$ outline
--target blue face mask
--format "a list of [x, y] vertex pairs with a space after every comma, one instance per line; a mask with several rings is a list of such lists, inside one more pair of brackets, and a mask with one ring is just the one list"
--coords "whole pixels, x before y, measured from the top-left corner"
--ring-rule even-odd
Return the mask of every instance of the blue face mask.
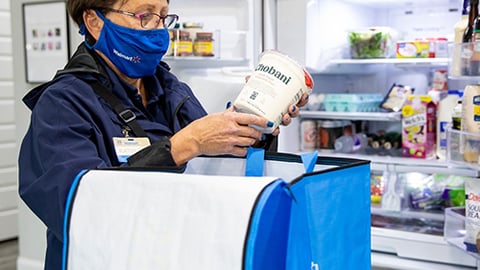
[[[156, 68], [165, 54], [168, 48], [170, 40], [168, 30], [164, 28], [149, 30], [139, 30], [121, 26], [114, 23], [103, 16], [100, 12], [96, 11], [98, 15], [104, 22], [102, 30], [96, 43], [92, 46], [85, 41], [87, 47], [101, 51], [118, 69], [121, 72], [131, 78], [138, 78], [155, 74]], [[82, 25], [81, 32], [85, 31], [85, 26]]]

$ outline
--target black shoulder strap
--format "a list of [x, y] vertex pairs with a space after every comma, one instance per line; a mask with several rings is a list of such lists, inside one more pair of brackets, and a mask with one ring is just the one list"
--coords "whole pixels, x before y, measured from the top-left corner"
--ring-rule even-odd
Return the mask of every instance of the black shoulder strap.
[[135, 136], [140, 137], [148, 137], [146, 133], [140, 126], [136, 120], [136, 116], [135, 113], [128, 109], [125, 109], [123, 105], [120, 101], [108, 88], [98, 81], [91, 81], [92, 87], [95, 93], [106, 100], [113, 109], [122, 120], [131, 130]]

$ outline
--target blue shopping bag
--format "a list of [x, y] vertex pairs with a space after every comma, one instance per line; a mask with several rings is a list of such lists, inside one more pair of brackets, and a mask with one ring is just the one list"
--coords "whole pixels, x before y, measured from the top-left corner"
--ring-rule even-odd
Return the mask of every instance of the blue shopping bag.
[[253, 211], [249, 226], [244, 254], [244, 270], [286, 269], [291, 270], [301, 269], [324, 270], [358, 270], [371, 268], [370, 243], [370, 167], [368, 162], [353, 162], [343, 159], [317, 157], [316, 153], [310, 156], [313, 164], [326, 164], [337, 165], [329, 169], [317, 172], [313, 171], [313, 166], [306, 166], [307, 172], [288, 184], [279, 184], [268, 188], [263, 191]]
[[191, 160], [183, 173], [163, 171], [159, 168], [121, 168], [84, 171], [77, 176], [70, 190], [66, 208], [64, 230], [63, 269], [114, 269], [118, 270], [141, 269], [202, 269], [288, 270], [295, 269], [330, 270], [370, 269], [370, 232], [369, 161], [343, 158], [319, 157], [316, 152], [300, 155], [281, 153], [266, 153], [257, 149], [250, 149], [247, 159], [229, 156], [217, 157], [199, 157]]

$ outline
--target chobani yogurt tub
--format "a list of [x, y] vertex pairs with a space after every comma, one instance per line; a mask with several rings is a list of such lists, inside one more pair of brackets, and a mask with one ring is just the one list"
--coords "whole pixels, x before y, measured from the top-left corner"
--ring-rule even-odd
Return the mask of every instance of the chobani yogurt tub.
[[297, 62], [281, 52], [273, 50], [264, 51], [260, 56], [259, 63], [247, 83], [246, 83], [233, 104], [236, 111], [245, 113], [249, 113], [264, 117], [275, 124], [270, 128], [255, 127], [265, 133], [270, 134], [280, 125], [284, 114], [287, 113], [289, 106], [298, 102], [304, 93], [311, 94], [313, 87], [313, 80], [311, 75], [300, 65]]

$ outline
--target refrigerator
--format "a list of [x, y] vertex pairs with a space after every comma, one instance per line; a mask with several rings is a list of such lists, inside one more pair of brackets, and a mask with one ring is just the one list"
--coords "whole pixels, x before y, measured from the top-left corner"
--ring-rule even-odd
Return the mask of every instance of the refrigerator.
[[[314, 77], [315, 85], [313, 95], [336, 94], [357, 94], [364, 95], [379, 94], [385, 98], [393, 84], [408, 85], [415, 89], [415, 94], [423, 95], [430, 94], [439, 74], [447, 76], [451, 61], [449, 53], [419, 58], [396, 58], [397, 48], [383, 56], [367, 59], [355, 56], [351, 49], [349, 37], [352, 32], [358, 33], [365, 30], [385, 28], [391, 32], [393, 41], [438, 40], [446, 42], [451, 52], [455, 23], [460, 20], [463, 2], [459, 0], [416, 0], [412, 1], [384, 0], [324, 0], [282, 1], [275, 2], [276, 24], [275, 31], [276, 49], [285, 52], [305, 65]], [[320, 155], [344, 157], [354, 157], [371, 160], [372, 179], [381, 178], [384, 185], [392, 184], [398, 196], [399, 207], [394, 209], [385, 200], [372, 204], [372, 267], [378, 269], [479, 269], [478, 254], [466, 253], [464, 244], [452, 241], [448, 225], [451, 219], [440, 209], [436, 211], [412, 207], [411, 188], [425, 179], [438, 176], [479, 178], [478, 167], [470, 167], [463, 164], [455, 166], [445, 160], [410, 158], [402, 157], [401, 146], [399, 151], [339, 153], [331, 148], [317, 145], [323, 140], [320, 133], [316, 148]], [[384, 132], [402, 132], [402, 111], [326, 111], [317, 99], [318, 107], [311, 104], [302, 110], [301, 115], [288, 127], [281, 129], [279, 151], [294, 152], [312, 151], [305, 148], [305, 130], [304, 121], [320, 123], [338, 121], [345, 121], [352, 124], [358, 133], [374, 132], [380, 130]], [[463, 89], [471, 78], [454, 79], [445, 77], [449, 89]], [[324, 95], [323, 106], [328, 106]], [[460, 216], [458, 222], [465, 222]]]

